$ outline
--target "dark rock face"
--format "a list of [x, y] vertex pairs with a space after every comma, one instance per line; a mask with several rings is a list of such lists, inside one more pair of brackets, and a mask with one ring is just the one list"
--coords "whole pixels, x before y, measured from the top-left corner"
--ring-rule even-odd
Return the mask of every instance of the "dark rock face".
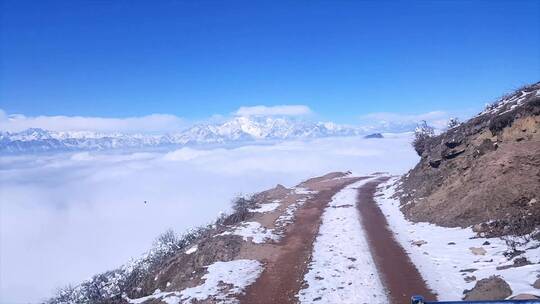
[[464, 291], [464, 300], [470, 301], [481, 300], [502, 300], [512, 295], [512, 291], [508, 283], [499, 277], [493, 276], [492, 277], [480, 280], [476, 284], [471, 290]]
[[442, 159], [431, 159], [433, 160], [429, 160], [429, 165], [434, 168], [438, 168], [442, 161]]
[[456, 149], [446, 150], [441, 153], [443, 158], [446, 159], [452, 159], [456, 157], [465, 152], [465, 149], [463, 148], [459, 149]]
[[363, 137], [367, 139], [376, 138], [384, 138], [384, 136], [380, 133], [372, 133], [374, 134], [370, 134]]
[[436, 136], [424, 139], [420, 147], [415, 147], [421, 158], [419, 163], [401, 179], [402, 184], [399, 189], [403, 210], [408, 219], [415, 221], [425, 221], [448, 227], [463, 227], [490, 222], [483, 231], [477, 231], [483, 235], [496, 236], [511, 234], [515, 227], [514, 223], [525, 223], [526, 227], [519, 231], [526, 233], [540, 226], [540, 204], [523, 204], [518, 202], [540, 201], [540, 82], [531, 86], [523, 88], [505, 97], [498, 103], [471, 119]]

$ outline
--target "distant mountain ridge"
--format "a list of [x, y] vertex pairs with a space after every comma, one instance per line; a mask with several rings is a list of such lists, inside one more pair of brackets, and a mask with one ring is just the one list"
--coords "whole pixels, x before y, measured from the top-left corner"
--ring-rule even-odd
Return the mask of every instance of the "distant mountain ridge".
[[303, 139], [338, 136], [352, 136], [365, 134], [370, 128], [351, 127], [331, 123], [298, 121], [286, 118], [266, 117], [249, 117], [237, 116], [222, 123], [216, 124], [200, 124], [179, 132], [160, 135], [132, 134], [120, 133], [104, 133], [89, 131], [51, 131], [38, 128], [33, 128], [18, 132], [6, 132], [0, 131], [0, 152], [9, 153], [84, 150], [103, 150], [121, 148], [136, 148], [178, 145], [220, 144], [272, 140]]

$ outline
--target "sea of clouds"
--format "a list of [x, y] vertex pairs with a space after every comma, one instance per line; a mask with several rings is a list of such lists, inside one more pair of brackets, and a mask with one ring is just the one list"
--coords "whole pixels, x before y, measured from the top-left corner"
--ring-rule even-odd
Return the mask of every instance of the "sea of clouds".
[[334, 171], [352, 171], [356, 174], [366, 174], [378, 171], [385, 171], [395, 174], [404, 173], [417, 162], [417, 157], [410, 145], [411, 134], [386, 135], [384, 139], [364, 139], [359, 137], [318, 139], [309, 141], [294, 141], [263, 145], [253, 145], [229, 148], [198, 149], [185, 147], [174, 151], [150, 152], [88, 152], [36, 155], [0, 156], [0, 303], [21, 303], [36, 302], [52, 295], [56, 287], [75, 284], [99, 272], [114, 268], [148, 249], [157, 235], [169, 228], [181, 232], [192, 227], [210, 222], [222, 211], [228, 212], [231, 199], [236, 195], [252, 193], [272, 187], [279, 183], [290, 187], [304, 179]]

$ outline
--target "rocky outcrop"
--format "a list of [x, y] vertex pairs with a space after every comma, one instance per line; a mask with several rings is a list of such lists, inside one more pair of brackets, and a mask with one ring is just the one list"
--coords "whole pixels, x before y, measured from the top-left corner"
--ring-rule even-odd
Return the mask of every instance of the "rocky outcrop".
[[364, 138], [369, 139], [375, 138], [379, 139], [380, 138], [384, 138], [384, 136], [380, 133], [374, 133], [372, 134], [371, 134], [364, 136]]
[[482, 234], [487, 236], [527, 233], [540, 225], [540, 196], [540, 82], [506, 96], [475, 117], [440, 134], [426, 139], [419, 148], [421, 160], [412, 170], [401, 179], [400, 193], [402, 209], [408, 218], [414, 221], [426, 221], [449, 227], [459, 226], [464, 227], [482, 223], [486, 223]]

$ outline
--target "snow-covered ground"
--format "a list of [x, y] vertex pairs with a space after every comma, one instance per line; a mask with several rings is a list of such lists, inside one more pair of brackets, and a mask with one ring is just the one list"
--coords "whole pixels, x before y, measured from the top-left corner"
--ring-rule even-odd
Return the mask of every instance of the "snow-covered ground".
[[308, 286], [301, 290], [298, 295], [301, 303], [388, 303], [388, 299], [374, 263], [356, 208], [357, 198], [357, 188], [370, 180], [368, 179], [349, 185], [334, 196], [322, 215], [322, 222], [314, 246], [308, 273], [303, 277]]
[[[531, 286], [540, 274], [540, 248], [538, 242], [530, 242], [524, 249], [529, 248], [524, 255], [530, 261], [535, 264], [519, 267], [496, 270], [497, 267], [513, 264], [513, 260], [508, 260], [503, 254], [507, 249], [505, 242], [499, 238], [478, 238], [471, 228], [446, 228], [427, 223], [413, 223], [407, 220], [399, 209], [399, 201], [392, 198], [396, 187], [396, 179], [394, 178], [379, 186], [379, 191], [376, 200], [387, 219], [389, 225], [399, 243], [406, 251], [431, 289], [438, 293], [440, 300], [454, 300], [463, 298], [463, 290], [473, 288], [477, 280], [496, 275], [501, 276], [510, 286], [514, 295], [522, 293], [538, 294], [538, 291]], [[484, 254], [474, 255], [473, 250], [481, 253], [485, 250]], [[476, 280], [470, 280], [474, 276]], [[470, 282], [465, 281], [467, 277]]]
[[[159, 299], [168, 304], [191, 303], [195, 300], [200, 301], [205, 300], [211, 297], [220, 303], [227, 304], [237, 303], [238, 301], [231, 296], [242, 294], [246, 287], [254, 283], [264, 269], [262, 265], [259, 261], [242, 259], [226, 262], [216, 262], [208, 266], [207, 273], [201, 278], [205, 281], [200, 285], [177, 292], [161, 292], [158, 288], [152, 295], [136, 299], [127, 299], [131, 304], [137, 304], [154, 299]], [[231, 286], [225, 289], [222, 287], [229, 285]]]

